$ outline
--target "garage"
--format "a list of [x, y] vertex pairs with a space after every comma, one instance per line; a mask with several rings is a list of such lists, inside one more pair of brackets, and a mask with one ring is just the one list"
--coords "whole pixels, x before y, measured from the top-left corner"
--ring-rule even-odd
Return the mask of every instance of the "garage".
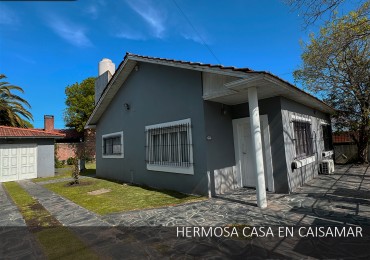
[[0, 126], [0, 182], [14, 181], [19, 180], [54, 176], [54, 144], [56, 138], [62, 138], [65, 136], [59, 133], [33, 129], [28, 129]]
[[37, 178], [37, 149], [36, 144], [19, 144], [17, 145], [0, 145], [0, 156], [1, 160], [0, 169], [0, 179], [2, 182], [7, 181], [12, 181], [26, 179]]

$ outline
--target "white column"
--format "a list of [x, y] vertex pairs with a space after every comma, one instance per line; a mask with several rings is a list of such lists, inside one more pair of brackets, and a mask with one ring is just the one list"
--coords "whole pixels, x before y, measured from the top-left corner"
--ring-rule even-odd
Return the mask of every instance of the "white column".
[[257, 180], [256, 186], [257, 198], [257, 203], [258, 207], [262, 208], [266, 208], [267, 206], [266, 190], [264, 168], [263, 155], [261, 133], [260, 120], [258, 103], [257, 92], [256, 87], [252, 87], [248, 89], [248, 97], [250, 116], [251, 135], [252, 139], [252, 143], [255, 153], [255, 165]]

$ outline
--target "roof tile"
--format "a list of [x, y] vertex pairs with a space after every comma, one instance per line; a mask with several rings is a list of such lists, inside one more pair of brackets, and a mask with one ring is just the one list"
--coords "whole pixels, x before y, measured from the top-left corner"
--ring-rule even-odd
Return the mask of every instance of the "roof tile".
[[34, 129], [19, 128], [15, 127], [4, 126], [0, 126], [0, 138], [5, 137], [12, 137], [33, 138], [38, 138], [42, 137], [51, 138], [55, 138], [64, 137], [65, 135], [60, 133]]

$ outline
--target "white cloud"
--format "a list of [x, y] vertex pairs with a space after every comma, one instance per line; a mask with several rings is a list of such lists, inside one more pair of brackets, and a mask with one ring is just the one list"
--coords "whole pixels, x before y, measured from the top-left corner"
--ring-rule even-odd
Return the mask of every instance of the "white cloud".
[[86, 8], [84, 8], [83, 12], [90, 16], [92, 19], [96, 19], [98, 18], [101, 11], [101, 8], [103, 8], [106, 6], [106, 2], [103, 0], [95, 0], [93, 1], [89, 1], [89, 6], [88, 4]]
[[88, 37], [86, 35], [85, 29], [81, 26], [73, 24], [67, 21], [55, 16], [51, 17], [49, 17], [48, 22], [49, 27], [58, 35], [65, 40], [71, 44], [80, 47], [85, 47], [92, 46], [92, 44]]
[[184, 39], [196, 42], [196, 43], [203, 44], [203, 41], [202, 40], [198, 35], [189, 33], [182, 33], [181, 35]]
[[19, 23], [19, 21], [18, 17], [15, 12], [11, 9], [7, 7], [3, 4], [0, 4], [0, 24], [5, 25], [15, 25]]
[[155, 8], [152, 2], [148, 0], [126, 0], [127, 3], [131, 9], [141, 16], [142, 19], [153, 29], [153, 33], [155, 37], [159, 38], [163, 38], [163, 34], [166, 28], [165, 27], [165, 14], [161, 11], [160, 10]]
[[96, 19], [98, 16], [98, 10], [97, 6], [93, 5], [88, 6], [84, 11], [86, 11], [84, 12], [91, 16], [91, 18]]
[[127, 29], [128, 30], [122, 30], [116, 33], [115, 36], [119, 38], [123, 38], [131, 40], [146, 40], [146, 36], [141, 33], [140, 32]]

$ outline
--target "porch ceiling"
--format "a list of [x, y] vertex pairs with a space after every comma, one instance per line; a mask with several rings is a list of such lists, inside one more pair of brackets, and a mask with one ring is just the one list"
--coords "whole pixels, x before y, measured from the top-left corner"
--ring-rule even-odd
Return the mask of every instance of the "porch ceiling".
[[271, 76], [269, 74], [265, 74], [255, 73], [257, 74], [251, 75], [247, 78], [240, 79], [230, 82], [224, 84], [223, 90], [212, 95], [203, 96], [204, 101], [205, 100], [221, 103], [227, 105], [235, 105], [248, 102], [248, 88], [253, 87], [257, 87], [258, 98], [259, 100], [277, 96], [284, 97], [318, 110], [329, 113], [333, 113], [334, 110], [316, 98], [297, 88], [292, 86], [286, 82]]

